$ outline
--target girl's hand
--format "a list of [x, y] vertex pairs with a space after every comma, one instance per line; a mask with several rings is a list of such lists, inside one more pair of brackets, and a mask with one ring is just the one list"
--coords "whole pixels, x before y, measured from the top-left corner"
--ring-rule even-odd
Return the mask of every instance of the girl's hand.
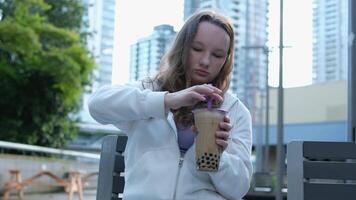
[[230, 123], [230, 118], [227, 116], [225, 116], [223, 122], [220, 122], [219, 126], [220, 128], [221, 129], [216, 132], [216, 143], [220, 148], [223, 152], [227, 147], [228, 145], [228, 141], [230, 134], [230, 130], [232, 129], [232, 125]]
[[202, 101], [206, 101], [206, 96], [210, 96], [211, 97], [215, 100], [219, 102], [223, 102], [222, 92], [221, 90], [211, 85], [207, 84], [202, 84], [204, 85], [196, 85], [177, 92], [171, 93], [167, 93], [165, 96], [164, 101], [166, 109], [178, 109], [182, 107], [191, 106], [195, 105], [197, 103]]

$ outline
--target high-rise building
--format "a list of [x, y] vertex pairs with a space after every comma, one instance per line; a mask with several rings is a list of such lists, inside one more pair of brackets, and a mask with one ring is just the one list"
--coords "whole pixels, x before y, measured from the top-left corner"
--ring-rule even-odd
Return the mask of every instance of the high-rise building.
[[199, 8], [199, 4], [200, 0], [185, 0], [184, 3], [184, 20], [185, 20], [193, 13]]
[[87, 7], [87, 14], [85, 17], [88, 23], [88, 31], [92, 34], [88, 39], [88, 47], [95, 59], [97, 65], [97, 69], [94, 75], [94, 87], [98, 87], [104, 85], [111, 84], [112, 69], [113, 57], [112, 58], [113, 50], [114, 38], [115, 16], [115, 0], [107, 0], [103, 1], [99, 0], [83, 0], [84, 5]]
[[[268, 0], [251, 0], [247, 1], [237, 0], [199, 0], [198, 5], [194, 4], [195, 9], [214, 9], [228, 16], [231, 20], [233, 24], [235, 33], [235, 48], [234, 67], [232, 76], [232, 80], [230, 84], [230, 91], [237, 94], [242, 101], [248, 106], [253, 113], [253, 117], [255, 116], [254, 112], [257, 112], [256, 97], [258, 90], [265, 90], [266, 86], [267, 69], [266, 64], [267, 59], [266, 46], [268, 34], [267, 29]], [[193, 4], [191, 4], [190, 0], [185, 0], [185, 9], [191, 13], [185, 13], [186, 15], [190, 15], [196, 11], [188, 6]]]
[[150, 36], [143, 38], [139, 39], [135, 44], [131, 45], [130, 51], [130, 80], [139, 80], [149, 76], [154, 75], [158, 71], [160, 63], [161, 58], [171, 43], [176, 33], [171, 25], [160, 25], [155, 27], [154, 28], [153, 32]]
[[[115, 0], [82, 0], [83, 4], [86, 8], [87, 12], [83, 19], [88, 23], [87, 31], [91, 33], [91, 34], [87, 40], [87, 46], [89, 50], [93, 56], [95, 60], [96, 66], [94, 73], [94, 77], [92, 88], [93, 91], [99, 87], [105, 85], [109, 85], [111, 84], [113, 57], [114, 32], [115, 22]], [[94, 121], [89, 114], [87, 106], [89, 94], [84, 94], [82, 98], [82, 109], [79, 114], [82, 122], [87, 122], [95, 122]]]
[[341, 80], [347, 80], [348, 54], [348, 1], [338, 0], [314, 0], [313, 3], [313, 82], [318, 83], [326, 81]]

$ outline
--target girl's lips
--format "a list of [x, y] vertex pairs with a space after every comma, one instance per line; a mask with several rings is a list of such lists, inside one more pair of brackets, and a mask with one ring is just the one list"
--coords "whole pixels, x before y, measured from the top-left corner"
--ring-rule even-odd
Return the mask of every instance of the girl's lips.
[[195, 70], [195, 71], [198, 75], [203, 76], [208, 76], [209, 74], [210, 73], [204, 70], [198, 69]]

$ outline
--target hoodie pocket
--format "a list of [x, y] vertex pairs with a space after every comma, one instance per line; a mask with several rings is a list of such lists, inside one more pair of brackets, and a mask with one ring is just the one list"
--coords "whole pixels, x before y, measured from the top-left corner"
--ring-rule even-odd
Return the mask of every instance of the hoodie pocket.
[[175, 174], [174, 172], [178, 170], [176, 163], [177, 161], [176, 155], [171, 152], [173, 151], [169, 148], [161, 148], [148, 151], [141, 156], [140, 157], [131, 168], [127, 169], [125, 173], [126, 179], [124, 195], [127, 197], [141, 197], [144, 199], [170, 199], [172, 198], [175, 181]]

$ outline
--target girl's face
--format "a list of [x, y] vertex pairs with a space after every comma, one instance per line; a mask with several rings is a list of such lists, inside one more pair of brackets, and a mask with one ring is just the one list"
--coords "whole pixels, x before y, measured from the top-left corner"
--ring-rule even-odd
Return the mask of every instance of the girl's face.
[[193, 85], [208, 83], [212, 82], [216, 78], [223, 66], [227, 58], [228, 51], [230, 42], [229, 36], [224, 29], [212, 23], [208, 22], [201, 22], [198, 26], [197, 32], [194, 38], [190, 48], [187, 62], [187, 68], [186, 75]]

